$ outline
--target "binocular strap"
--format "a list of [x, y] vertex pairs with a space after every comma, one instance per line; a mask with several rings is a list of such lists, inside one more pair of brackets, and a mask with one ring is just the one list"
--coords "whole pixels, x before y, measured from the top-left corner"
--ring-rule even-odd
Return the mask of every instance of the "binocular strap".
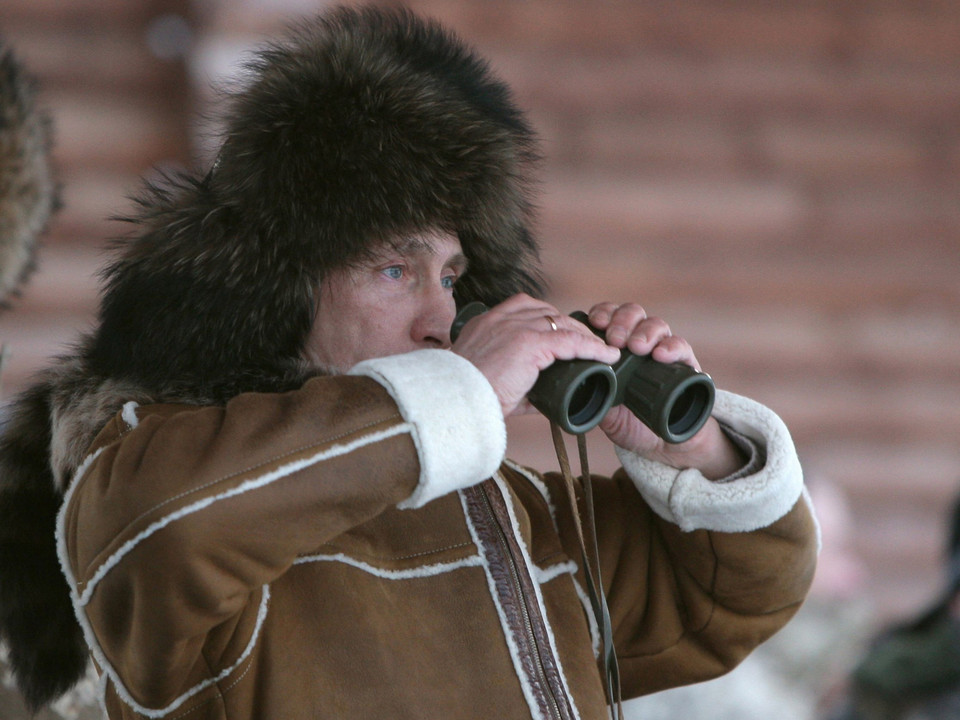
[[[582, 519], [578, 506], [574, 481], [561, 430], [557, 423], [551, 422], [551, 431], [556, 452], [565, 484], [573, 522], [577, 532], [586, 587], [601, 639], [601, 666], [611, 720], [623, 720], [623, 715], [618, 666], [613, 641], [612, 625], [602, 585], [595, 522], [592, 483], [587, 456], [585, 434], [577, 434], [577, 438], [584, 499], [584, 515]], [[588, 532], [588, 539], [584, 533], [584, 523]], [[591, 555], [588, 559], [588, 541]]]

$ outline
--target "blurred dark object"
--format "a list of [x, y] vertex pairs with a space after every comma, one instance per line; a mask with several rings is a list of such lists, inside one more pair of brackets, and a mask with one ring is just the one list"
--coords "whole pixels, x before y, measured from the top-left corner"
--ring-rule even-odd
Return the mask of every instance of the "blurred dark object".
[[36, 101], [36, 82], [24, 70], [4, 40], [0, 37], [0, 307], [4, 307], [34, 268], [37, 242], [58, 204], [58, 190], [50, 167], [51, 121], [38, 107]]
[[851, 674], [846, 696], [825, 717], [830, 720], [960, 720], [960, 498], [953, 506], [947, 549], [948, 555], [945, 589], [935, 602], [915, 618], [887, 629], [876, 638]]

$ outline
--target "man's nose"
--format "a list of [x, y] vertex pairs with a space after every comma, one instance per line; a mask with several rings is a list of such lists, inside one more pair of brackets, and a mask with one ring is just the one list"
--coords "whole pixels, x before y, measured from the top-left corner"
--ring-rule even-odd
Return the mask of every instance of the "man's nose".
[[412, 329], [415, 341], [421, 346], [447, 348], [451, 346], [450, 335], [450, 327], [455, 317], [456, 310], [454, 302], [448, 290], [440, 288], [426, 294]]

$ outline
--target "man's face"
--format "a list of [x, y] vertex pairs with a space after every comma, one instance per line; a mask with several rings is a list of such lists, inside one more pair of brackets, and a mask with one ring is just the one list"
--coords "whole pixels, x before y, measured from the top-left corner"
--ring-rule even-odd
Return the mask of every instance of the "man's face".
[[305, 347], [305, 355], [308, 360], [327, 369], [343, 372], [362, 360], [407, 352], [424, 348], [446, 348], [450, 346], [449, 329], [455, 315], [453, 284], [466, 268], [466, 260], [457, 237], [436, 232], [417, 235], [396, 243], [396, 248], [385, 244], [373, 258], [357, 266], [339, 269], [328, 274], [321, 286], [319, 308]]

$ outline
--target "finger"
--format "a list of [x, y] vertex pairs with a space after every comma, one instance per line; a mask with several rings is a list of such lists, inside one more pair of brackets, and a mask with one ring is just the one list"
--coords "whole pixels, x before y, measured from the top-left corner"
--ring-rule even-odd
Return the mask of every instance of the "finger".
[[563, 314], [559, 309], [552, 304], [544, 300], [532, 297], [524, 293], [519, 293], [503, 301], [490, 309], [490, 312], [499, 312], [508, 315], [527, 316], [538, 313], [547, 313], [558, 316]]
[[531, 297], [525, 294], [517, 294], [491, 308], [486, 312], [473, 319], [468, 325], [473, 324], [477, 327], [491, 328], [495, 326], [503, 330], [517, 330], [522, 328], [540, 331], [552, 330], [555, 320], [552, 324], [550, 318], [560, 317], [561, 313], [554, 307], [548, 303]]
[[521, 293], [513, 296], [491, 308], [488, 314], [505, 317], [511, 317], [516, 319], [537, 317], [547, 315], [556, 317], [564, 314], [553, 305], [543, 300]]
[[546, 302], [532, 297], [524, 293], [519, 293], [489, 308], [486, 313], [480, 316], [488, 319], [495, 318], [500, 319], [521, 317], [539, 313], [558, 312], [553, 306]]
[[[476, 319], [478, 332], [495, 334], [501, 337], [512, 335], [517, 337], [521, 346], [536, 346], [536, 353], [539, 357], [538, 363], [550, 364], [555, 359], [584, 359], [612, 363], [619, 359], [619, 350], [611, 347], [593, 333], [586, 325], [563, 313], [550, 303], [519, 293], [494, 307], [484, 315]], [[611, 309], [617, 307], [610, 302]]]
[[629, 338], [635, 333], [637, 328], [647, 319], [647, 314], [643, 307], [635, 303], [627, 303], [617, 307], [613, 312], [605, 334], [609, 343], [617, 347], [625, 347]]
[[547, 302], [530, 300], [531, 302], [515, 305], [504, 309], [501, 313], [503, 321], [512, 323], [516, 327], [521, 327], [538, 332], [546, 333], [564, 331], [576, 332], [585, 337], [595, 337], [591, 330], [581, 322], [563, 313]]
[[601, 302], [592, 306], [588, 312], [588, 319], [591, 326], [600, 330], [604, 330], [608, 326], [613, 315], [618, 306], [617, 304], [610, 302]]
[[689, 343], [682, 338], [673, 336], [662, 339], [652, 350], [651, 357], [659, 362], [668, 363], [673, 363], [677, 362], [685, 364], [701, 372], [701, 368]]
[[[494, 317], [499, 321], [508, 321], [539, 332], [556, 332], [562, 330], [574, 331], [586, 337], [593, 335], [591, 329], [545, 301], [534, 298], [524, 293], [521, 293], [510, 297], [493, 308], [487, 314], [492, 316], [487, 322], [493, 322]], [[596, 304], [593, 309], [603, 313], [605, 317], [610, 318], [618, 306], [611, 302]]]
[[[569, 318], [558, 322], [558, 330], [538, 334], [542, 349], [549, 354], [549, 362], [556, 360], [594, 360], [606, 363], [613, 363], [620, 359], [620, 350], [606, 343], [587, 329], [581, 324]], [[567, 327], [567, 320], [580, 327]]]
[[574, 332], [593, 340], [601, 340], [588, 325], [568, 315], [557, 316], [552, 318], [557, 330]]
[[626, 347], [635, 354], [642, 355], [648, 354], [662, 341], [672, 336], [672, 332], [668, 324], [659, 317], [646, 317], [633, 328], [626, 342]]

